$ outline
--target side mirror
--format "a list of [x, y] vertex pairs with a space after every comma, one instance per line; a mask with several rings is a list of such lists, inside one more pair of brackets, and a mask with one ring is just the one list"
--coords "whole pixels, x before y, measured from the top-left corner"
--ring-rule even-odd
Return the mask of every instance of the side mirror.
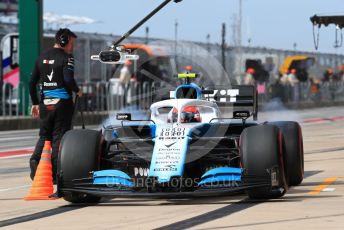
[[116, 116], [117, 121], [118, 120], [125, 121], [131, 121], [131, 114], [129, 113], [118, 113]]

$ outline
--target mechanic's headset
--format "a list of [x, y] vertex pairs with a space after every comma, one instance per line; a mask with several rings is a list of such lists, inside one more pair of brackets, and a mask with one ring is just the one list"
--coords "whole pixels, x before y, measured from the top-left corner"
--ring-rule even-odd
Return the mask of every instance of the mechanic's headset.
[[71, 34], [70, 30], [66, 29], [61, 29], [63, 30], [61, 34], [58, 38], [58, 43], [61, 47], [65, 47], [68, 43], [70, 39], [70, 34]]

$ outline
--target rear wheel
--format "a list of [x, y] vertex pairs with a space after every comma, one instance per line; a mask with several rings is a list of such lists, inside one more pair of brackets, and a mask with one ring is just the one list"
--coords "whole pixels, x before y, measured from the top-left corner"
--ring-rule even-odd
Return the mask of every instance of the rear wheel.
[[[74, 184], [73, 180], [76, 179], [86, 178], [90, 176], [90, 172], [99, 169], [99, 162], [101, 151], [101, 133], [93, 130], [71, 130], [65, 134], [61, 142], [59, 155], [58, 176], [58, 186], [64, 188], [73, 188]], [[73, 203], [97, 203], [102, 198], [93, 196], [86, 194], [74, 192], [64, 192], [63, 197], [65, 200]]]
[[261, 125], [257, 126], [246, 128], [241, 135], [240, 152], [242, 165], [248, 175], [260, 178], [267, 178], [271, 180], [271, 176], [268, 172], [275, 169], [277, 178], [276, 177], [277, 184], [265, 187], [261, 187], [247, 190], [248, 197], [252, 199], [274, 198], [278, 198], [284, 195], [288, 188], [285, 175], [283, 155], [283, 137], [281, 131], [276, 126], [270, 125]]
[[271, 124], [275, 125], [282, 131], [284, 138], [285, 143], [286, 165], [285, 163], [287, 169], [289, 181], [289, 185], [293, 186], [298, 185], [302, 182], [304, 174], [304, 159], [303, 144], [302, 133], [300, 125], [296, 122], [288, 121], [283, 121], [279, 122], [272, 122]]

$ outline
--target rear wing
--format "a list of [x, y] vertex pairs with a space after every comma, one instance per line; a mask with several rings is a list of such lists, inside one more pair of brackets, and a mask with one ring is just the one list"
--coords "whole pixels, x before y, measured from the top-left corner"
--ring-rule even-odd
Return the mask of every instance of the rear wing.
[[222, 86], [216, 87], [208, 87], [202, 92], [205, 99], [216, 102], [218, 106], [223, 107], [227, 106], [240, 107], [250, 107], [251, 109], [250, 113], [256, 121], [258, 117], [258, 101], [257, 92], [255, 86], [247, 85], [235, 85], [237, 86], [227, 87]]

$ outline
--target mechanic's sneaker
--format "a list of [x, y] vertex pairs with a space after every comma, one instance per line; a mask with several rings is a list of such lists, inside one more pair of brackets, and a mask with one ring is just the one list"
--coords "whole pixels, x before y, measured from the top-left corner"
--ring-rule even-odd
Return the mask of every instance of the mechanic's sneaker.
[[54, 193], [50, 195], [49, 194], [49, 198], [53, 198], [56, 199], [60, 198], [60, 197], [58, 193], [59, 192], [56, 192]]
[[31, 160], [30, 163], [30, 170], [31, 168], [30, 176], [31, 180], [33, 180], [37, 169], [38, 164], [36, 160]]

